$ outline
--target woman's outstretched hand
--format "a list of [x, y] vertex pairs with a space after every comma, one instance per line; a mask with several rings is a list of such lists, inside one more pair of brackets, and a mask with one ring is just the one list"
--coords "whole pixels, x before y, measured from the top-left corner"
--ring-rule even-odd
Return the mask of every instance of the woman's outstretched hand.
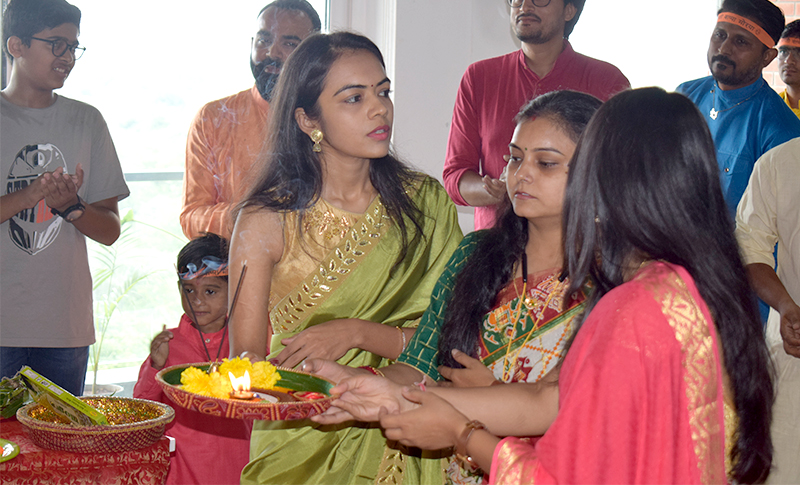
[[368, 422], [378, 421], [381, 412], [399, 413], [417, 406], [401, 396], [402, 387], [388, 379], [363, 371], [363, 373], [343, 380], [338, 385], [331, 389], [331, 394], [339, 394], [338, 398], [332, 402], [332, 407], [321, 415], [311, 417], [313, 421], [324, 424], [330, 424], [353, 420]]
[[353, 319], [337, 319], [316, 325], [307, 329], [292, 337], [282, 339], [281, 343], [286, 346], [275, 358], [276, 364], [289, 368], [293, 368], [304, 360], [309, 358], [336, 360], [344, 356], [347, 351], [358, 346], [358, 340], [360, 333], [361, 320]]
[[323, 359], [309, 359], [301, 366], [300, 370], [312, 374], [317, 375], [329, 380], [335, 384], [338, 384], [345, 379], [363, 374], [370, 375], [374, 375], [367, 370], [341, 365], [334, 361]]

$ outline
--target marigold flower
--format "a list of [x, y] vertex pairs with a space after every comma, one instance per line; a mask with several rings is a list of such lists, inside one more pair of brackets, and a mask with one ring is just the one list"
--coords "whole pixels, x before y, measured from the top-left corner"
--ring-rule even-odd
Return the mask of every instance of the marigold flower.
[[188, 392], [205, 396], [219, 398], [228, 398], [232, 388], [228, 372], [232, 373], [236, 377], [241, 377], [247, 370], [251, 379], [251, 387], [268, 390], [274, 388], [276, 383], [280, 380], [280, 375], [275, 367], [268, 362], [258, 362], [251, 364], [248, 358], [242, 359], [238, 357], [232, 359], [223, 359], [223, 363], [219, 367], [219, 371], [209, 374], [195, 367], [189, 367], [181, 373], [181, 388]]

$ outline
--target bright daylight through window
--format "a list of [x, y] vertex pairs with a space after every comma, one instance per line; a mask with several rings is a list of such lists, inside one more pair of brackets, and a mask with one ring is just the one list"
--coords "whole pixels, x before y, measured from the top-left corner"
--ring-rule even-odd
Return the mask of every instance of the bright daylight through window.
[[[107, 121], [132, 195], [120, 203], [120, 216], [130, 214], [132, 219], [123, 221], [123, 236], [108, 249], [90, 240], [90, 255], [95, 287], [94, 293], [97, 340], [102, 346], [98, 359], [96, 343], [90, 356], [88, 380], [92, 378], [92, 366], [99, 361], [102, 375], [98, 382], [135, 382], [138, 368], [148, 353], [150, 341], [165, 325], [176, 326], [182, 312], [176, 285], [175, 260], [186, 239], [179, 226], [179, 217], [187, 131], [194, 116], [205, 103], [247, 89], [254, 84], [249, 64], [250, 42], [256, 30], [257, 13], [271, 0], [240, 0], [222, 3], [216, 0], [144, 0], [131, 4], [101, 0], [71, 0], [82, 12], [80, 43], [87, 48], [59, 94], [89, 103], [99, 109]], [[310, 0], [322, 19], [326, 18], [326, 0]], [[112, 373], [111, 368], [124, 368]]]

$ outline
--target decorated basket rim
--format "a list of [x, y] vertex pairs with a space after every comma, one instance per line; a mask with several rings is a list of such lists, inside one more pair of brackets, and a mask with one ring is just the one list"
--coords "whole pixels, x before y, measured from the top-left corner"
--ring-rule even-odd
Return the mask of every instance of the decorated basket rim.
[[44, 421], [31, 417], [28, 413], [34, 408], [42, 405], [36, 402], [30, 403], [17, 410], [16, 416], [19, 422], [30, 429], [68, 434], [83, 435], [101, 432], [105, 435], [136, 432], [135, 431], [152, 428], [170, 423], [174, 418], [175, 412], [172, 407], [163, 403], [145, 399], [136, 398], [105, 396], [82, 396], [78, 399], [85, 400], [90, 399], [101, 400], [145, 402], [152, 407], [160, 409], [163, 413], [157, 417], [133, 423], [83, 426], [71, 423], [63, 423]]

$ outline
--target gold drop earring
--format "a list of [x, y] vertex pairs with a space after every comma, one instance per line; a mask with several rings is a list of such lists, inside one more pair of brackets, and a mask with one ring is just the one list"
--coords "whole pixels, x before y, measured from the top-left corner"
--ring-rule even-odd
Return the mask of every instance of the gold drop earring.
[[319, 129], [315, 129], [310, 133], [310, 137], [314, 144], [312, 148], [313, 151], [318, 153], [321, 152], [321, 147], [320, 143], [323, 139], [323, 133]]

